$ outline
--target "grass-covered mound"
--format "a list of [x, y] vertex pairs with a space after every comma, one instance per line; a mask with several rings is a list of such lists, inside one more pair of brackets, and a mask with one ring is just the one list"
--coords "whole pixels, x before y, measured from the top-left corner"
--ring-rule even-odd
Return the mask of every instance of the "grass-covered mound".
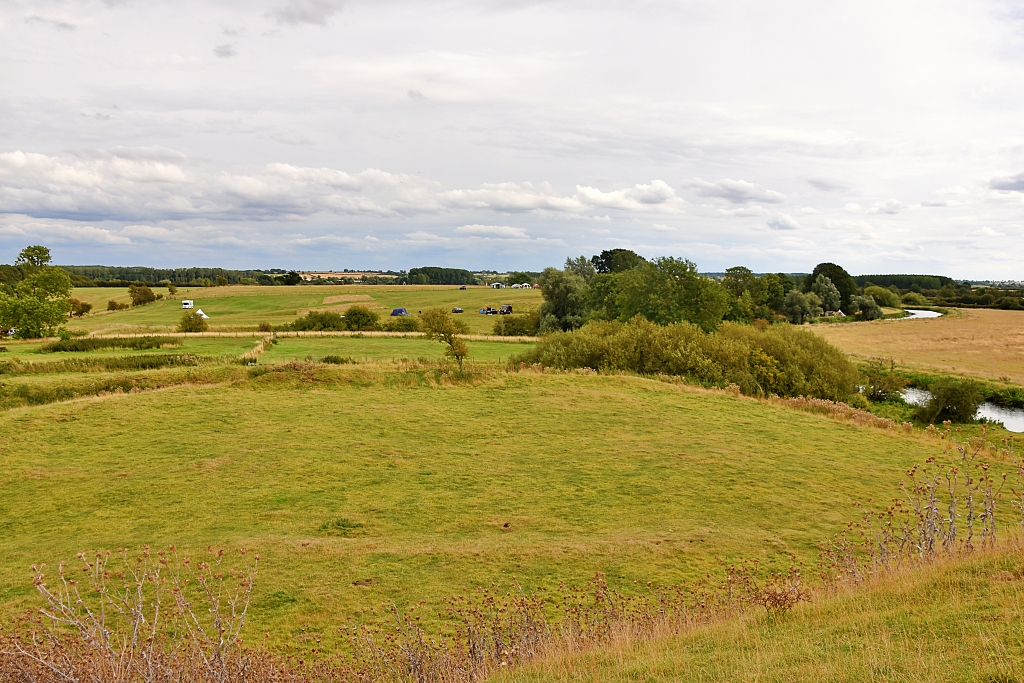
[[609, 322], [592, 322], [577, 330], [544, 336], [535, 348], [514, 359], [519, 362], [563, 369], [578, 368], [626, 371], [647, 375], [662, 374], [685, 376], [705, 385], [720, 386], [736, 384], [745, 395], [807, 396], [844, 402], [855, 391], [860, 373], [841, 351], [819, 337], [789, 325], [753, 326], [725, 323], [715, 332], [706, 333], [696, 326], [685, 322], [661, 326], [637, 316], [627, 323]]
[[[560, 581], [583, 584], [599, 570], [616, 582], [678, 583], [715, 567], [715, 555], [760, 557], [769, 567], [788, 563], [790, 552], [807, 561], [816, 555], [816, 544], [850, 519], [850, 501], [887, 495], [905, 468], [935, 452], [936, 445], [896, 433], [862, 428], [755, 400], [631, 376], [491, 372], [460, 379], [413, 365], [322, 365], [298, 363], [261, 374], [236, 366], [222, 374], [200, 367], [151, 371], [151, 383], [173, 378], [193, 385], [126, 395], [0, 412], [0, 610], [8, 613], [33, 604], [27, 567], [34, 562], [63, 560], [87, 549], [176, 545], [183, 549], [242, 546], [261, 552], [264, 560], [250, 615], [253, 627], [282, 639], [304, 628], [336, 638], [339, 618], [386, 601], [425, 600], [436, 609], [443, 598], [475, 587], [518, 580], [526, 590], [554, 590]], [[322, 531], [338, 518], [352, 523], [348, 536]]]

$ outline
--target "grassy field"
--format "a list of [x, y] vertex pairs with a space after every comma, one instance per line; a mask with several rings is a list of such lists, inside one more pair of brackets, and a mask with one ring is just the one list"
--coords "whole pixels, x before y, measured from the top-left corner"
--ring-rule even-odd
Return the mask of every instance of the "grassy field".
[[857, 683], [864, 681], [897, 681], [927, 683], [935, 681], [1020, 681], [1024, 675], [1024, 557], [1017, 549], [992, 556], [945, 564], [879, 581], [874, 585], [820, 599], [783, 616], [770, 616], [760, 609], [720, 624], [700, 628], [683, 636], [636, 642], [625, 640], [586, 654], [557, 653], [511, 674], [495, 677], [496, 683], [650, 682], [748, 682], [827, 681]]
[[[435, 608], [444, 597], [475, 587], [518, 580], [527, 590], [555, 588], [559, 581], [582, 582], [599, 570], [615, 581], [678, 582], [714, 568], [716, 555], [758, 557], [771, 564], [787, 562], [789, 552], [813, 561], [816, 541], [836, 531], [854, 514], [850, 501], [891, 496], [904, 468], [940, 451], [937, 442], [861, 428], [756, 401], [633, 377], [490, 372], [469, 385], [441, 385], [431, 372], [382, 364], [276, 371], [215, 386], [190, 386], [8, 410], [0, 416], [0, 610], [9, 613], [34, 603], [27, 568], [33, 562], [67, 559], [83, 549], [175, 544], [192, 550], [210, 545], [254, 548], [266, 558], [253, 608], [253, 628], [283, 638], [306, 629], [331, 636], [346, 615], [392, 600], [426, 600]], [[331, 523], [349, 519], [350, 537], [335, 535]]]
[[940, 318], [862, 322], [838, 325], [813, 325], [806, 328], [822, 336], [849, 354], [863, 358], [882, 357], [893, 358], [903, 365], [911, 368], [972, 376], [988, 380], [1024, 385], [1024, 311], [1009, 311], [989, 309], [964, 309]]
[[22, 342], [16, 341], [3, 343], [8, 350], [0, 355], [0, 362], [16, 360], [20, 362], [49, 362], [65, 359], [154, 354], [185, 353], [208, 356], [237, 357], [253, 348], [258, 339], [251, 337], [241, 337], [237, 338], [227, 337], [185, 337], [180, 346], [170, 346], [154, 349], [100, 349], [84, 352], [61, 352], [39, 353], [40, 348], [47, 342]]
[[[104, 310], [108, 299], [128, 302], [127, 289], [103, 288], [76, 288], [73, 296], [93, 303], [98, 311], [72, 322], [68, 327], [98, 333], [123, 332], [146, 330], [166, 331], [176, 326], [181, 315], [180, 300], [188, 297], [209, 316], [212, 329], [254, 329], [262, 322], [278, 325], [289, 323], [309, 310], [343, 310], [353, 304], [366, 305], [386, 319], [393, 308], [404, 307], [412, 314], [433, 307], [462, 307], [467, 312], [461, 316], [474, 334], [490, 334], [495, 318], [477, 313], [481, 307], [511, 304], [516, 312], [533, 311], [541, 302], [540, 290], [494, 290], [480, 285], [461, 290], [456, 286], [305, 286], [283, 287], [235, 286], [208, 288], [181, 288], [174, 297], [133, 309], [108, 313]], [[165, 294], [167, 290], [153, 290]]]
[[[310, 357], [318, 360], [327, 355], [337, 355], [363, 361], [414, 359], [437, 359], [443, 356], [445, 346], [437, 342], [419, 338], [401, 338], [307, 337], [291, 338], [281, 337], [276, 345], [270, 346], [260, 359], [261, 364], [301, 360]], [[470, 351], [469, 361], [479, 363], [501, 363], [508, 360], [510, 356], [523, 352], [533, 345], [519, 342], [490, 342], [468, 341], [467, 345]]]

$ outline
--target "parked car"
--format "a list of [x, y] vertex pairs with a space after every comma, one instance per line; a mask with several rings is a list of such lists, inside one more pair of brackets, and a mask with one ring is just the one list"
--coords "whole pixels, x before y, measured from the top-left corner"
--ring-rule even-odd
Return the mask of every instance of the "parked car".
[[499, 314], [497, 310], [491, 307], [480, 308], [480, 314], [489, 315], [494, 315]]
[[454, 314], [460, 314], [464, 312], [463, 308], [457, 307], [453, 307], [451, 312]]
[[462, 290], [466, 290], [467, 288], [467, 286], [465, 285], [463, 285], [458, 289]]
[[499, 310], [499, 314], [504, 315], [512, 314], [513, 310], [512, 305], [508, 304], [504, 304], [506, 305], [501, 305]]

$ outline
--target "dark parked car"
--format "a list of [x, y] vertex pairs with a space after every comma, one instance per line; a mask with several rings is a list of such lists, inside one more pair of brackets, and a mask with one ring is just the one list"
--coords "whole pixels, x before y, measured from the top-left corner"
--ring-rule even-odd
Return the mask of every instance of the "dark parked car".
[[466, 290], [467, 288], [467, 286], [465, 285], [463, 285], [458, 289], [462, 290]]
[[503, 315], [512, 314], [513, 310], [512, 305], [507, 304], [501, 305], [499, 310], [499, 314]]
[[451, 312], [455, 314], [460, 314], [464, 312], [463, 308], [458, 307], [454, 307]]

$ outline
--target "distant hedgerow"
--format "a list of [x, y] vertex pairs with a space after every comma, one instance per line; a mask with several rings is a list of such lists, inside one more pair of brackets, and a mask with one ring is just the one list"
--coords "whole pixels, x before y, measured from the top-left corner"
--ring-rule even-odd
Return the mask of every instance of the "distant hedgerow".
[[41, 353], [64, 352], [84, 352], [98, 350], [119, 348], [141, 350], [180, 346], [183, 342], [182, 338], [162, 336], [146, 336], [142, 337], [92, 338], [64, 339], [43, 345], [37, 352]]

